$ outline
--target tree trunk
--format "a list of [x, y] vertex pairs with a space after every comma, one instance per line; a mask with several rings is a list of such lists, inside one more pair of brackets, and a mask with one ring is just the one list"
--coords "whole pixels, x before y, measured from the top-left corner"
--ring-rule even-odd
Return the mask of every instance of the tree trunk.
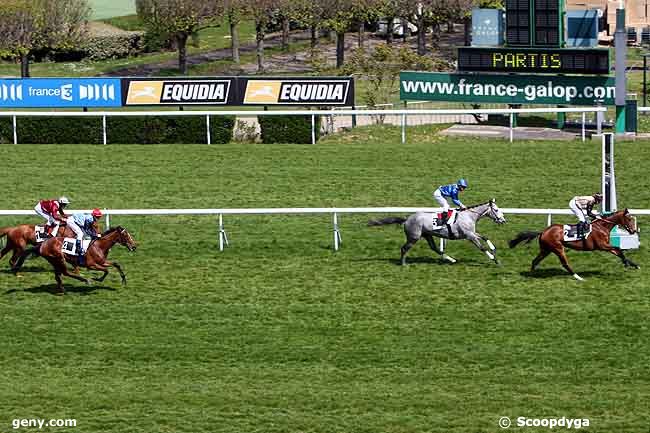
[[448, 20], [447, 23], [447, 33], [454, 33], [454, 22], [452, 20]]
[[464, 45], [466, 46], [470, 46], [471, 44], [471, 18], [469, 17], [465, 17], [463, 21], [464, 27]]
[[176, 40], [178, 48], [178, 58], [179, 70], [181, 75], [187, 75], [188, 71], [187, 62], [187, 55], [186, 48], [188, 36], [187, 34], [181, 34], [177, 36]]
[[426, 30], [424, 24], [424, 19], [422, 16], [418, 16], [417, 21], [418, 30], [417, 41], [417, 51], [418, 55], [426, 55], [426, 39], [425, 41], [426, 34]]
[[344, 62], [345, 40], [345, 34], [346, 33], [342, 32], [337, 33], [336, 52], [336, 67], [339, 68], [343, 67]]
[[310, 46], [312, 50], [313, 51], [318, 45], [319, 38], [318, 37], [318, 31], [317, 26], [313, 25], [310, 28], [311, 35]]
[[405, 43], [407, 42], [407, 38], [411, 36], [411, 31], [408, 24], [409, 24], [408, 20], [407, 19], [403, 19], [401, 20], [403, 31], [403, 36], [402, 34], [403, 42]]
[[25, 54], [21, 54], [21, 77], [24, 78], [28, 78], [30, 77], [29, 66], [29, 55], [30, 54], [26, 53]]
[[237, 64], [241, 63], [240, 62], [240, 53], [239, 51], [240, 45], [238, 27], [238, 22], [231, 18], [230, 23], [231, 45], [232, 57], [232, 61]]
[[393, 33], [394, 19], [393, 17], [389, 17], [388, 19], [387, 17], [387, 37], [386, 41], [388, 45], [393, 43]]
[[289, 21], [288, 17], [284, 16], [282, 20], [282, 50], [284, 51], [288, 51], [289, 49], [289, 33], [290, 29], [289, 25]]
[[363, 22], [359, 22], [358, 29], [358, 46], [359, 48], [363, 48], [364, 40], [365, 27], [365, 23]]
[[260, 22], [256, 26], [256, 31], [257, 53], [257, 60], [258, 68], [257, 73], [264, 73], [264, 27]]

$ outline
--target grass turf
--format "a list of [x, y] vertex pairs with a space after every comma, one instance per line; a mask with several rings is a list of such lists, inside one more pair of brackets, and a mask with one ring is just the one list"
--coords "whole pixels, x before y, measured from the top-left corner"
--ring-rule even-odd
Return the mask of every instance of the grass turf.
[[[0, 272], [1, 401], [0, 424], [8, 431], [13, 418], [77, 418], [77, 431], [100, 432], [468, 432], [496, 432], [500, 416], [590, 418], [590, 431], [646, 432], [649, 419], [648, 258], [646, 248], [629, 254], [643, 268], [628, 272], [614, 257], [599, 253], [569, 253], [572, 264], [588, 280], [579, 284], [563, 273], [556, 258], [548, 258], [534, 276], [527, 273], [536, 246], [505, 249], [505, 242], [521, 229], [542, 229], [546, 217], [513, 217], [502, 228], [483, 220], [478, 227], [496, 243], [505, 266], [497, 268], [466, 242], [450, 243], [448, 252], [460, 261], [453, 266], [438, 262], [423, 242], [412, 249], [410, 267], [396, 265], [404, 235], [399, 227], [371, 228], [364, 226], [370, 215], [343, 215], [340, 222], [344, 244], [338, 253], [331, 252], [331, 216], [232, 216], [225, 219], [232, 246], [222, 253], [216, 250], [216, 222], [211, 217], [113, 217], [111, 223], [125, 225], [141, 244], [136, 254], [118, 248], [111, 254], [123, 264], [130, 284], [122, 288], [115, 272], [104, 283], [87, 287], [67, 279], [67, 296], [52, 296], [53, 277], [41, 260], [29, 261], [23, 279]], [[408, 145], [400, 145], [398, 128], [364, 128], [311, 145], [71, 146], [0, 146], [7, 177], [20, 180], [5, 190], [3, 208], [29, 208], [38, 198], [67, 193], [78, 208], [354, 206], [430, 206], [432, 186], [466, 175], [471, 185], [462, 200], [471, 204], [495, 196], [502, 207], [564, 207], [572, 194], [596, 191], [599, 185], [600, 147], [593, 143], [441, 139], [429, 127], [410, 128]], [[644, 173], [650, 158], [648, 143], [617, 142], [619, 203], [628, 207], [648, 208], [650, 180]], [[48, 163], [35, 170], [34, 155], [47, 155]], [[18, 222], [16, 218], [2, 217], [0, 225]]]

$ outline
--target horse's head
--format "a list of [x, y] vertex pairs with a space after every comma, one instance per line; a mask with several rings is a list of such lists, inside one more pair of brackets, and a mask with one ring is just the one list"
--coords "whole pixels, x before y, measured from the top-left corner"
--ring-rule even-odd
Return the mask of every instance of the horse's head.
[[494, 198], [489, 201], [489, 207], [488, 214], [490, 218], [494, 220], [497, 224], [503, 224], [507, 222], [503, 213], [498, 207], [496, 203], [496, 200]]
[[122, 245], [126, 247], [131, 252], [136, 250], [137, 246], [136, 242], [131, 235], [126, 229], [122, 227], [117, 228], [118, 237], [117, 242]]
[[635, 222], [633, 218], [630, 214], [627, 208], [623, 211], [619, 212], [614, 215], [616, 218], [612, 218], [612, 220], [622, 227], [631, 234], [636, 234], [636, 226]]

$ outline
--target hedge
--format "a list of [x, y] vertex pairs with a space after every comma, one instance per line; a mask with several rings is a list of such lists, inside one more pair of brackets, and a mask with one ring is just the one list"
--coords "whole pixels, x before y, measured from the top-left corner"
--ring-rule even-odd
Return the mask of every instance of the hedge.
[[[202, 116], [177, 117], [107, 117], [107, 143], [136, 143], [141, 144], [164, 143], [206, 143], [206, 119]], [[18, 143], [35, 144], [63, 143], [68, 144], [98, 144], [102, 142], [102, 119], [93, 117], [47, 118], [43, 117], [25, 118], [17, 118]], [[235, 121], [233, 117], [223, 116], [211, 116], [211, 143], [227, 143], [231, 140]], [[13, 143], [13, 130], [11, 118], [0, 118], [0, 143]]]
[[144, 50], [145, 41], [143, 32], [122, 32], [120, 33], [90, 36], [82, 45], [79, 49], [84, 52], [86, 57], [91, 60], [100, 60], [124, 58], [142, 53]]
[[[261, 132], [261, 138], [263, 143], [303, 143], [308, 144], [312, 143], [311, 130], [312, 132], [311, 121], [312, 116], [308, 115], [302, 116], [291, 116], [273, 115], [271, 116], [260, 116], [258, 120], [260, 124]], [[316, 140], [318, 140], [320, 133], [320, 125], [321, 121], [320, 116], [315, 116], [315, 120]]]

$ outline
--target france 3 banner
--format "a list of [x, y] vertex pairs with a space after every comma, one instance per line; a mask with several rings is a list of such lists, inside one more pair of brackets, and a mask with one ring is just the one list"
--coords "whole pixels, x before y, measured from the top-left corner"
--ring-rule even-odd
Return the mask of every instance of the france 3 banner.
[[354, 80], [350, 77], [281, 77], [277, 78], [269, 77], [238, 77], [238, 88], [241, 99], [241, 105], [298, 105], [347, 106], [354, 106]]
[[179, 105], [237, 105], [233, 89], [235, 88], [233, 77], [187, 78], [169, 77], [171, 78], [126, 78], [122, 80], [122, 101], [125, 106]]
[[121, 107], [121, 79], [109, 78], [34, 78], [32, 79], [0, 79], [0, 108], [63, 108], [86, 107]]

